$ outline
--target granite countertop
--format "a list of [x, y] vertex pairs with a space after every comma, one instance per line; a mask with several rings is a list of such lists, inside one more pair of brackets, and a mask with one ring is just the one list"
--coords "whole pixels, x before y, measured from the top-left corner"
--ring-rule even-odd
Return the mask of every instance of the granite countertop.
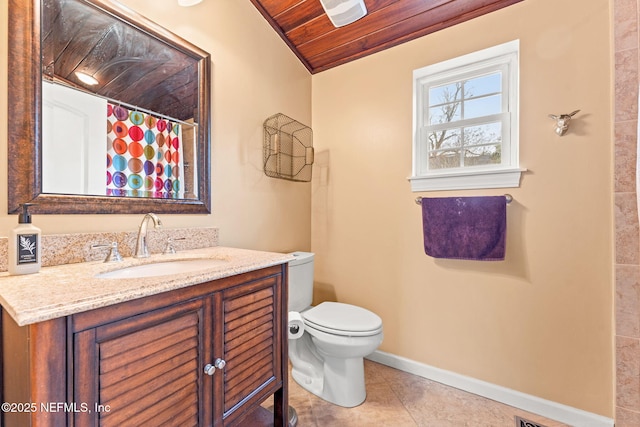
[[[156, 254], [144, 259], [126, 258], [121, 262], [106, 263], [97, 261], [47, 267], [42, 268], [39, 273], [19, 276], [11, 276], [7, 273], [0, 273], [0, 303], [10, 316], [21, 326], [52, 319], [181, 288], [287, 262], [293, 259], [292, 255], [216, 246], [215, 247], [187, 250], [168, 255]], [[223, 260], [204, 270], [153, 277], [123, 278], [97, 278], [98, 274], [131, 266], [168, 261], [204, 258]]]

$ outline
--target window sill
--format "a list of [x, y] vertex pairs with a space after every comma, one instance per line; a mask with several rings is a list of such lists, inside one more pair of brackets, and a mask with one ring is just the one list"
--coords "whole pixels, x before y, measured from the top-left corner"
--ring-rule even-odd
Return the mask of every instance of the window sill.
[[505, 169], [486, 171], [469, 171], [453, 173], [441, 173], [437, 175], [423, 176], [416, 176], [408, 178], [411, 184], [411, 188], [412, 192], [470, 189], [505, 188], [519, 187], [520, 183], [521, 173], [526, 171], [526, 169], [516, 168]]

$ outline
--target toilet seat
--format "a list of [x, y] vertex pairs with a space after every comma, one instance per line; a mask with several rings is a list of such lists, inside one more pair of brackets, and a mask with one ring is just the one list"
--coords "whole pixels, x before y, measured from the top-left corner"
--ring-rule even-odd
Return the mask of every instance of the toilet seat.
[[382, 331], [382, 319], [374, 313], [361, 307], [343, 303], [331, 302], [324, 302], [302, 313], [305, 322], [305, 326], [335, 335], [346, 336], [370, 336], [378, 334]]

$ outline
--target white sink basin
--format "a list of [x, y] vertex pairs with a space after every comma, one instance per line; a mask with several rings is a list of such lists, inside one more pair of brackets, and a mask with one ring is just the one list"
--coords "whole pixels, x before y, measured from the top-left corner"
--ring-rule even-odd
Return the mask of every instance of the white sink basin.
[[155, 262], [146, 264], [131, 266], [107, 272], [101, 273], [96, 275], [97, 278], [106, 278], [110, 279], [119, 278], [134, 278], [153, 277], [187, 273], [209, 269], [227, 262], [226, 260], [220, 259], [207, 259], [201, 258], [199, 259], [193, 259], [179, 260]]

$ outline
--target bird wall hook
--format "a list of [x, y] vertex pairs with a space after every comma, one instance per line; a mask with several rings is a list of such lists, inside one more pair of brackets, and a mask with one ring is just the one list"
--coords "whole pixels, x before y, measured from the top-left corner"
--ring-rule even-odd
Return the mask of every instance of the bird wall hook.
[[556, 121], [555, 133], [560, 136], [566, 135], [565, 134], [569, 128], [569, 124], [573, 116], [581, 110], [576, 110], [568, 114], [563, 114], [559, 115], [549, 114], [548, 117]]

